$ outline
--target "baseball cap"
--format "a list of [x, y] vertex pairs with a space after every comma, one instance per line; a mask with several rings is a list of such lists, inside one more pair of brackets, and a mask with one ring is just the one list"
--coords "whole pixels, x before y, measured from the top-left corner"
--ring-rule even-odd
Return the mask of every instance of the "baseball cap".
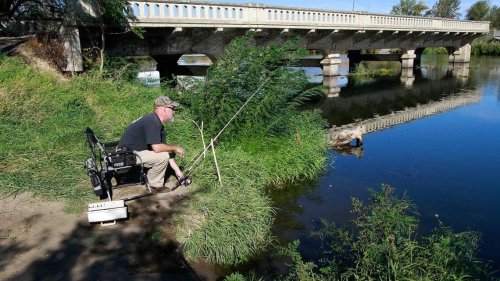
[[157, 107], [175, 107], [173, 108], [179, 107], [179, 103], [176, 102], [171, 99], [170, 97], [166, 96], [159, 96], [154, 102], [154, 106]]

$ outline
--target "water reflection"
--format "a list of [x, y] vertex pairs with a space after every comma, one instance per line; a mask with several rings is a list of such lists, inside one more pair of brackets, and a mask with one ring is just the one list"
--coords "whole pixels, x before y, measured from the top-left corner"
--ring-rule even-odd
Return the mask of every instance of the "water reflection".
[[[437, 68], [428, 68], [418, 69], [413, 72], [414, 77], [407, 77], [412, 80], [410, 88], [408, 84], [401, 85], [399, 81], [390, 78], [379, 80], [375, 82], [355, 87], [350, 87], [343, 89], [336, 97], [325, 97], [316, 102], [316, 106], [321, 108], [324, 117], [328, 120], [330, 125], [336, 126], [340, 126], [356, 122], [360, 120], [364, 120], [411, 110], [413, 108], [440, 101], [445, 99], [451, 104], [457, 99], [462, 99], [463, 95], [479, 97], [480, 90], [473, 87], [464, 88], [460, 75], [452, 75], [453, 70]], [[463, 72], [467, 71], [461, 68], [454, 71], [460, 74], [459, 70]], [[465, 103], [456, 103], [457, 106]], [[475, 99], [471, 102], [479, 100]]]
[[[500, 143], [492, 140], [500, 139], [500, 58], [474, 58], [470, 65], [448, 65], [446, 56], [423, 56], [421, 67], [412, 72], [414, 80], [410, 88], [401, 81], [401, 77], [390, 77], [361, 84], [348, 83], [336, 97], [325, 97], [313, 104], [322, 110], [331, 125], [339, 127], [353, 123], [379, 122], [375, 129], [392, 128], [367, 135], [363, 149], [358, 153], [361, 157], [331, 152], [328, 156], [335, 160], [334, 165], [319, 178], [317, 183], [304, 183], [302, 189], [288, 193], [288, 189], [273, 195], [278, 209], [277, 217], [283, 216], [275, 226], [275, 234], [282, 240], [301, 239], [300, 251], [306, 259], [317, 259], [321, 253], [321, 244], [309, 236], [310, 231], [318, 227], [319, 217], [345, 226], [351, 217], [350, 208], [351, 197], [367, 199], [369, 187], [376, 187], [383, 183], [393, 185], [401, 193], [406, 193], [417, 205], [421, 214], [421, 229], [424, 233], [436, 226], [435, 213], [456, 231], [474, 230], [483, 233], [483, 247], [479, 256], [493, 261], [493, 268], [500, 268], [500, 226], [498, 219], [500, 208], [498, 201], [500, 196], [498, 168], [500, 164]], [[308, 201], [312, 194], [322, 199]]]

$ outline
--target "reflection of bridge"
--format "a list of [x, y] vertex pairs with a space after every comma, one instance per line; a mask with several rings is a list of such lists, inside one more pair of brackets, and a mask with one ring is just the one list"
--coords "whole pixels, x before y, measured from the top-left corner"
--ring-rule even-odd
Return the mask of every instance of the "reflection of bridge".
[[[269, 6], [260, 4], [227, 4], [208, 2], [158, 0], [154, 1], [129, 1], [134, 18], [128, 24], [145, 28], [144, 40], [130, 35], [112, 35], [108, 41], [108, 51], [110, 56], [140, 56], [147, 55], [161, 60], [165, 56], [179, 56], [185, 54], [205, 54], [213, 60], [220, 56], [231, 39], [250, 30], [254, 31], [256, 45], [264, 46], [270, 43], [279, 43], [293, 36], [300, 36], [302, 45], [308, 48], [320, 51], [325, 59], [322, 63], [325, 76], [337, 75], [338, 57], [341, 53], [366, 49], [399, 48], [404, 52], [400, 57], [403, 67], [412, 67], [414, 58], [418, 58], [424, 47], [444, 46], [449, 48], [452, 61], [457, 62], [467, 61], [470, 48], [461, 49], [472, 39], [489, 31], [489, 22], [478, 22], [438, 18], [375, 14], [364, 12], [347, 12], [327, 10]], [[86, 18], [87, 27], [92, 24], [99, 15], [87, 0], [73, 0], [74, 10]], [[72, 35], [74, 58], [79, 58], [79, 37]], [[81, 35], [91, 37], [99, 33], [97, 28]], [[68, 66], [76, 70], [82, 63], [77, 60]], [[353, 53], [353, 57], [359, 57], [359, 53]]]
[[340, 126], [335, 126], [328, 130], [328, 136], [331, 141], [339, 132], [360, 126], [364, 126], [367, 133], [378, 131], [395, 126], [396, 125], [408, 122], [443, 112], [459, 107], [474, 103], [480, 102], [482, 90], [480, 89], [475, 89], [464, 93], [462, 93], [458, 96], [455, 95], [446, 97], [438, 101], [434, 101], [424, 105], [417, 105], [416, 107], [408, 108], [404, 110], [393, 112], [390, 114], [382, 116], [377, 116], [373, 118], [367, 119], [361, 121]]

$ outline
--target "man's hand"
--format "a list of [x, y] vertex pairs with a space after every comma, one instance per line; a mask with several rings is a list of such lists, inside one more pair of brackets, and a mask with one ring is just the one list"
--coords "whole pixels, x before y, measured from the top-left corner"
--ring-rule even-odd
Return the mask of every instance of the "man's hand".
[[184, 148], [180, 146], [176, 146], [175, 151], [175, 152], [181, 156], [184, 156], [185, 152]]
[[180, 171], [176, 171], [176, 176], [178, 179], [179, 180], [183, 180], [184, 178], [184, 173], [183, 175], [182, 171], [178, 170]]

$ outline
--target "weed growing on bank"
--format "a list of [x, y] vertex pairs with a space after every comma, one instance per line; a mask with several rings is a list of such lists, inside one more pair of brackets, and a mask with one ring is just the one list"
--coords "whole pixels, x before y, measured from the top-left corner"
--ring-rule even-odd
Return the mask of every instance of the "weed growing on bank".
[[[394, 189], [386, 185], [382, 185], [381, 191], [372, 191], [370, 203], [367, 205], [359, 199], [353, 198], [353, 212], [355, 216], [352, 222], [354, 226], [354, 231], [339, 227], [331, 223], [323, 222], [323, 229], [313, 234], [323, 241], [325, 246], [323, 259], [317, 263], [304, 261], [298, 252], [299, 240], [295, 241], [280, 249], [280, 254], [290, 258], [289, 271], [288, 276], [282, 276], [279, 280], [488, 280], [492, 278], [487, 272], [487, 265], [475, 257], [479, 248], [479, 234], [471, 231], [455, 233], [439, 221], [439, 225], [430, 236], [417, 236], [418, 221], [418, 214], [415, 207], [407, 197], [399, 198], [394, 195]], [[246, 280], [244, 276], [238, 274], [234, 274], [226, 280]], [[257, 279], [252, 275], [252, 280]]]
[[481, 55], [488, 56], [500, 56], [500, 41], [496, 40], [492, 40], [490, 41], [475, 41], [471, 46], [471, 54], [474, 55], [483, 56]]
[[423, 54], [443, 54], [448, 55], [448, 52], [446, 48], [442, 47], [428, 47], [424, 49]]

